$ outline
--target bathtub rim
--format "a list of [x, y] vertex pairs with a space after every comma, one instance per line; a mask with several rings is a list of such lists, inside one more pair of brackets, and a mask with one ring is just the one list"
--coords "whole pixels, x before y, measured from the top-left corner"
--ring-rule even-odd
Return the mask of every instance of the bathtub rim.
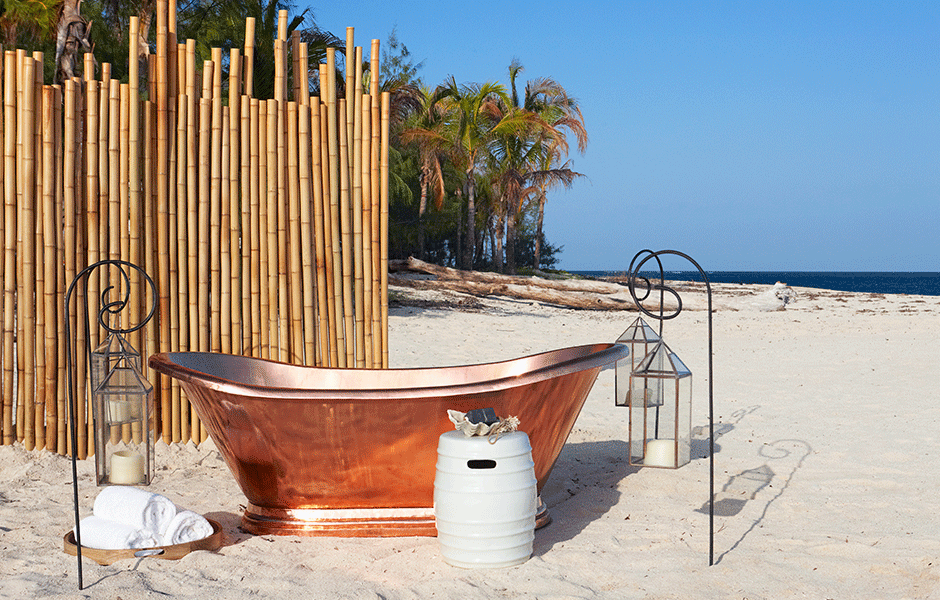
[[[232, 394], [249, 392], [253, 397], [274, 400], [294, 400], [323, 401], [349, 399], [370, 400], [436, 398], [502, 390], [596, 368], [602, 368], [628, 356], [629, 346], [617, 343], [597, 343], [572, 346], [494, 362], [438, 367], [413, 367], [380, 369], [304, 366], [268, 359], [215, 352], [164, 352], [152, 355], [147, 364], [156, 371], [181, 381]], [[236, 360], [271, 365], [275, 367], [309, 372], [321, 372], [331, 378], [340, 377], [355, 381], [359, 376], [369, 378], [383, 377], [393, 381], [406, 381], [415, 374], [436, 375], [442, 383], [436, 385], [372, 387], [284, 387], [264, 385], [230, 379], [180, 364], [174, 358], [181, 355], [194, 356], [231, 357]], [[545, 361], [541, 366], [515, 374], [489, 379], [481, 375], [494, 370], [502, 372], [506, 366], [529, 361], [538, 364], [548, 357], [570, 353], [571, 357], [557, 362]], [[460, 383], [445, 383], [448, 373], [480, 371], [481, 378]], [[580, 355], [576, 352], [593, 348]]]

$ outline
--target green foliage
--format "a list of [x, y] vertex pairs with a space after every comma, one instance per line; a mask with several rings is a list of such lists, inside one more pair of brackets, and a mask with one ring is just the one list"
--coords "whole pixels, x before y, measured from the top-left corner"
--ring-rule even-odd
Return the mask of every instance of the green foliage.
[[386, 41], [385, 49], [382, 53], [380, 72], [380, 77], [383, 82], [394, 82], [398, 85], [409, 84], [420, 85], [421, 80], [417, 73], [424, 65], [424, 61], [415, 63], [407, 46], [400, 42], [397, 35], [397, 26], [390, 33]]

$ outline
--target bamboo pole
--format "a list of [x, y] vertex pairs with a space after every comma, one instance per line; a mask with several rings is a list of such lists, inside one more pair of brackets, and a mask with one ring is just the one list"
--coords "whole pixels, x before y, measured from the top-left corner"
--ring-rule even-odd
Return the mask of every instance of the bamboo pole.
[[[108, 98], [107, 155], [108, 170], [107, 187], [101, 186], [106, 195], [105, 203], [108, 226], [101, 228], [110, 231], [107, 240], [107, 258], [114, 259], [121, 259], [121, 200], [122, 193], [121, 182], [121, 83], [115, 79], [109, 79], [108, 84], [108, 94], [101, 93]], [[116, 270], [109, 269], [110, 275], [108, 283], [113, 289], [112, 293], [120, 298], [120, 290], [123, 284]], [[121, 438], [121, 426], [113, 426], [111, 433], [111, 441], [116, 444]]]
[[381, 121], [382, 132], [381, 141], [381, 176], [380, 191], [381, 195], [380, 250], [380, 260], [381, 286], [380, 290], [381, 310], [382, 354], [382, 368], [388, 368], [389, 363], [388, 350], [388, 234], [389, 197], [388, 193], [389, 171], [389, 155], [390, 103], [390, 92], [382, 92]]
[[[201, 181], [210, 185], [207, 191], [209, 195], [209, 271], [210, 335], [209, 350], [217, 352], [221, 351], [221, 314], [222, 296], [221, 265], [224, 260], [222, 245], [222, 124], [223, 120], [221, 90], [221, 48], [212, 48], [213, 61], [205, 63], [204, 71], [210, 71], [212, 78], [212, 92], [210, 108], [211, 138], [211, 148], [208, 165], [209, 182], [202, 176]], [[227, 246], [224, 251], [226, 255], [228, 251]]]
[[[174, 349], [178, 351], [189, 348], [189, 328], [183, 326], [188, 314], [189, 279], [188, 275], [187, 204], [187, 165], [185, 148], [190, 144], [187, 134], [188, 128], [187, 97], [181, 93], [178, 97], [176, 141], [180, 150], [176, 161], [177, 177], [177, 192], [175, 234], [171, 237], [176, 239], [177, 289], [176, 294], [171, 293], [171, 299], [176, 309], [176, 317], [173, 322], [177, 334], [171, 336], [174, 341]], [[176, 385], [174, 389], [172, 424], [174, 441], [186, 441], [189, 437], [188, 403], [184, 401], [181, 390]]]
[[[200, 184], [198, 198], [198, 254], [197, 261], [198, 287], [197, 318], [201, 323], [198, 334], [198, 351], [206, 352], [212, 350], [210, 332], [214, 330], [216, 325], [211, 322], [213, 318], [210, 305], [210, 264], [214, 266], [212, 250], [218, 250], [218, 244], [210, 241], [210, 233], [214, 224], [215, 206], [211, 189], [214, 185], [210, 179], [212, 126], [211, 101], [203, 96], [200, 100], [199, 127], [199, 180]], [[211, 61], [205, 61], [204, 66], [204, 75], [212, 70]]]
[[[309, 86], [309, 55], [308, 44], [305, 42], [300, 42], [297, 46], [298, 64], [296, 78], [298, 85], [298, 91], [299, 97], [295, 99], [304, 107], [309, 107], [310, 103]], [[295, 32], [299, 41], [299, 32]]]
[[221, 147], [219, 153], [221, 157], [220, 174], [220, 188], [221, 194], [220, 203], [221, 219], [219, 224], [221, 236], [221, 261], [219, 274], [221, 286], [220, 305], [221, 344], [220, 351], [227, 354], [233, 354], [233, 340], [233, 317], [236, 312], [232, 310], [233, 288], [231, 240], [232, 236], [231, 225], [232, 219], [229, 182], [231, 157], [229, 152], [231, 131], [229, 126], [230, 114], [230, 107], [223, 105], [221, 117]]
[[[199, 148], [200, 139], [197, 133], [199, 129], [199, 112], [195, 46], [195, 40], [186, 40], [186, 103], [188, 140], [187, 146], [187, 217], [186, 221], [187, 241], [187, 271], [188, 287], [186, 315], [189, 324], [188, 341], [188, 350], [199, 350], [199, 326], [207, 327], [207, 322], [200, 322], [199, 301], [199, 272], [198, 268], [199, 256]], [[195, 413], [190, 405], [189, 410], [191, 417]], [[190, 437], [194, 439], [192, 429], [189, 429]], [[191, 418], [189, 426], [195, 421]]]
[[381, 118], [379, 80], [379, 69], [375, 67], [379, 64], [379, 40], [373, 38], [371, 49], [371, 100], [372, 130], [371, 153], [371, 221], [373, 293], [371, 297], [373, 320], [372, 324], [373, 338], [373, 355], [375, 368], [382, 368], [382, 347], [384, 334], [381, 323], [381, 306], [380, 245], [381, 195], [380, 188]]
[[[155, 189], [153, 184], [155, 161], [155, 144], [151, 143], [155, 136], [155, 119], [154, 102], [145, 99], [142, 103], [142, 120], [144, 124], [144, 133], [142, 141], [143, 158], [142, 203], [142, 232], [147, 231], [149, 235], [139, 234], [139, 243], [143, 252], [139, 264], [147, 273], [153, 273], [156, 278], [153, 238], [154, 222], [154, 197]], [[132, 433], [134, 442], [139, 444], [148, 430], [144, 427], [155, 429], [161, 406], [159, 381], [153, 389], [153, 412], [145, 427], [139, 422], [132, 422]], [[141, 341], [141, 368], [146, 374], [148, 357], [156, 352], [155, 342], [157, 336], [152, 333], [145, 335], [143, 330], [139, 330]], [[143, 281], [132, 277], [132, 284], [137, 286], [139, 301], [135, 306], [139, 316], [146, 313], [150, 297], [149, 288], [145, 289]], [[153, 55], [148, 55], [149, 71], [148, 82], [153, 82], [155, 63]], [[150, 98], [156, 96], [151, 84]]]
[[[210, 254], [212, 245], [210, 239], [210, 221], [212, 217], [210, 178], [206, 176], [210, 173], [211, 163], [211, 141], [212, 101], [203, 97], [200, 101], [199, 126], [199, 175], [200, 186], [198, 196], [198, 263], [197, 267], [198, 279], [198, 308], [196, 314], [200, 323], [198, 330], [198, 350], [205, 352], [211, 350], [209, 333], [213, 325], [206, 323], [213, 317], [210, 313]], [[201, 425], [195, 412], [191, 412], [191, 433], [193, 441], [197, 443], [201, 442]], [[211, 61], [205, 61], [203, 75], [205, 83], [207, 78], [211, 81], [213, 67]]]
[[[128, 117], [129, 121], [128, 132], [128, 155], [129, 167], [128, 171], [129, 241], [129, 261], [136, 265], [141, 265], [141, 245], [140, 234], [142, 227], [142, 179], [140, 171], [140, 134], [142, 127], [140, 120], [139, 69], [138, 47], [139, 29], [139, 18], [132, 16], [129, 20], [129, 52], [128, 75], [129, 94]], [[139, 307], [141, 302], [140, 283], [136, 277], [131, 279], [128, 312], [129, 322], [136, 324], [139, 320]], [[141, 335], [139, 330], [128, 335], [132, 345], [143, 353], [144, 349], [141, 343]]]
[[[130, 153], [130, 125], [131, 93], [129, 84], [120, 84], [120, 129], [119, 152], [120, 157], [119, 174], [120, 183], [119, 210], [120, 258], [127, 261], [130, 257], [130, 190], [130, 162], [128, 158]], [[123, 442], [129, 442], [132, 438], [131, 425], [125, 424], [120, 427]], [[129, 323], [127, 315], [122, 315], [125, 325]]]
[[[106, 214], [102, 212], [101, 196], [106, 180], [99, 180], [100, 145], [100, 129], [107, 129], [99, 126], [101, 122], [98, 114], [101, 103], [99, 96], [99, 82], [86, 79], [85, 85], [86, 99], [86, 175], [87, 179], [86, 198], [87, 209], [86, 214], [86, 228], [88, 243], [88, 257], [87, 264], [93, 264], [102, 258], [107, 252], [106, 247], [101, 245], [101, 238], [97, 232], [108, 228], [103, 225]], [[88, 279], [88, 301], [94, 308], [100, 296], [101, 280], [99, 276], [107, 276], [107, 273], [92, 273]], [[89, 344], [92, 349], [97, 347], [100, 336], [97, 315], [92, 308], [93, 313], [89, 335]], [[107, 93], [100, 93], [100, 97], [107, 97], [110, 92], [110, 84]], [[91, 74], [86, 61], [86, 78]]]
[[314, 139], [310, 132], [311, 113], [308, 100], [306, 104], [300, 106], [298, 113], [298, 134], [299, 140], [298, 157], [299, 173], [298, 202], [300, 210], [301, 231], [300, 242], [302, 285], [302, 296], [304, 353], [306, 365], [319, 365], [317, 335], [315, 288], [318, 272], [314, 257], [316, 253], [314, 229], [314, 218], [311, 209], [316, 202], [311, 187], [311, 173], [313, 166], [311, 162], [311, 150]]
[[336, 366], [346, 368], [346, 339], [343, 315], [343, 280], [340, 226], [340, 178], [339, 131], [335, 83], [335, 50], [327, 48], [327, 64], [325, 82], [327, 86], [327, 135], [329, 155], [330, 223], [331, 230], [333, 277], [334, 309], [334, 323], [338, 360]]
[[320, 134], [320, 103], [317, 97], [310, 102], [311, 140], [312, 173], [313, 225], [313, 238], [315, 242], [316, 288], [316, 312], [318, 320], [317, 330], [319, 355], [317, 365], [330, 366], [330, 341], [329, 337], [330, 325], [327, 294], [326, 259], [326, 246], [324, 221], [321, 149], [322, 140]]
[[321, 201], [323, 220], [323, 237], [325, 248], [324, 267], [325, 271], [326, 305], [325, 312], [327, 321], [328, 359], [325, 363], [333, 367], [339, 367], [336, 310], [337, 306], [334, 274], [333, 235], [333, 225], [332, 210], [330, 198], [330, 167], [327, 106], [320, 101], [320, 136], [321, 180], [320, 188], [322, 197]]
[[[239, 181], [241, 166], [240, 154], [241, 136], [240, 127], [241, 123], [240, 60], [240, 52], [236, 47], [230, 50], [229, 69], [229, 89], [228, 93], [229, 105], [229, 138], [228, 142], [229, 156], [228, 184], [229, 188], [229, 240], [231, 295], [231, 353], [243, 353], [243, 320], [242, 258], [240, 246], [241, 232], [241, 207]], [[246, 177], [245, 186], [250, 185]]]
[[250, 343], [251, 355], [256, 357], [261, 356], [262, 338], [262, 307], [261, 280], [266, 274], [261, 272], [262, 259], [261, 246], [261, 231], [260, 190], [261, 181], [260, 164], [260, 102], [245, 95], [249, 100], [249, 161], [250, 181], [256, 183], [250, 186], [249, 195], [249, 254], [250, 312], [251, 334]]
[[246, 20], [245, 39], [244, 58], [244, 94], [250, 97], [253, 95], [254, 50], [255, 38], [255, 17], [248, 17]]
[[303, 138], [299, 138], [298, 102], [289, 102], [287, 106], [287, 148], [289, 196], [288, 229], [288, 262], [290, 276], [288, 282], [290, 298], [290, 336], [291, 342], [290, 361], [299, 364], [305, 364], [304, 324], [303, 317], [304, 312], [303, 299], [304, 285], [303, 281], [301, 235], [302, 224], [300, 192], [300, 170], [298, 145], [308, 143]]
[[279, 340], [278, 335], [278, 290], [279, 286], [278, 279], [278, 191], [276, 185], [278, 178], [277, 142], [278, 134], [278, 100], [267, 100], [266, 140], [267, 194], [266, 198], [267, 210], [267, 252], [268, 274], [267, 285], [269, 313], [268, 322], [263, 326], [270, 331], [270, 358], [278, 357]]
[[[290, 307], [288, 285], [289, 260], [288, 255], [288, 222], [289, 214], [288, 167], [286, 137], [287, 116], [286, 111], [286, 76], [282, 82], [281, 100], [275, 100], [274, 113], [276, 117], [274, 133], [276, 137], [276, 176], [277, 182], [276, 199], [277, 211], [276, 230], [277, 269], [276, 288], [277, 300], [278, 359], [283, 362], [290, 361]], [[286, 44], [281, 42], [282, 55]], [[286, 10], [284, 16], [286, 20]]]
[[[64, 196], [65, 213], [64, 218], [65, 259], [65, 275], [67, 281], [73, 281], [77, 273], [77, 258], [78, 252], [76, 228], [77, 214], [77, 196], [75, 188], [77, 159], [76, 152], [77, 135], [76, 130], [76, 98], [78, 91], [77, 81], [73, 78], [65, 81], [64, 114]], [[87, 455], [86, 402], [80, 372], [73, 382], [76, 388], [75, 395], [75, 415], [78, 458], [84, 459]], [[65, 317], [76, 323], [77, 307], [73, 304], [69, 309], [70, 314]], [[83, 354], [82, 350], [76, 350], [74, 358], [77, 366]], [[78, 335], [81, 331], [81, 327], [76, 327]]]
[[44, 448], [51, 451], [57, 451], [57, 430], [52, 430], [53, 424], [65, 416], [60, 412], [57, 397], [58, 346], [56, 321], [56, 287], [55, 244], [56, 240], [55, 207], [55, 138], [54, 113], [55, 91], [50, 85], [42, 88], [42, 171], [43, 175], [42, 200], [42, 231], [43, 255], [39, 263], [43, 269], [44, 356], [45, 367], [46, 431]]
[[18, 219], [20, 243], [19, 253], [21, 257], [23, 279], [19, 287], [17, 311], [22, 324], [21, 329], [24, 335], [16, 340], [22, 346], [23, 364], [23, 393], [19, 396], [25, 399], [24, 410], [24, 445], [27, 450], [33, 450], [37, 445], [37, 431], [35, 427], [35, 345], [36, 331], [34, 294], [36, 273], [35, 252], [35, 193], [34, 114], [34, 59], [25, 56], [20, 64], [20, 84], [23, 94], [22, 98], [21, 121], [22, 152], [21, 161], [22, 169], [17, 178], [22, 190], [21, 219]]
[[251, 354], [252, 343], [251, 272], [251, 189], [255, 187], [252, 182], [257, 180], [251, 178], [251, 132], [250, 97], [243, 94], [240, 98], [241, 108], [240, 112], [241, 120], [240, 128], [241, 142], [240, 146], [241, 168], [241, 199], [240, 203], [241, 217], [240, 223], [241, 281], [241, 320], [242, 324], [241, 333], [242, 337], [241, 348], [241, 353], [246, 355]]
[[[55, 229], [54, 239], [56, 250], [54, 257], [56, 276], [56, 299], [63, 299], [66, 291], [65, 283], [64, 232], [64, 179], [62, 175], [64, 171], [62, 160], [63, 156], [63, 99], [61, 87], [56, 84], [53, 88], [53, 159], [58, 175], [54, 183]], [[57, 427], [57, 452], [63, 455], [68, 453], [67, 440], [68, 406], [66, 402], [67, 391], [66, 382], [66, 359], [64, 343], [57, 343], [56, 355], [58, 368], [57, 379], [57, 412], [60, 416]], [[57, 300], [56, 307], [57, 340], [63, 340], [66, 314], [63, 302]]]
[[365, 94], [362, 98], [361, 122], [362, 126], [360, 150], [361, 156], [361, 167], [360, 171], [361, 185], [361, 204], [362, 242], [363, 254], [362, 259], [363, 279], [364, 344], [365, 368], [375, 368], [374, 355], [373, 298], [375, 294], [373, 283], [372, 252], [372, 234], [371, 165], [371, 95]]
[[[351, 148], [352, 180], [352, 219], [354, 255], [353, 260], [356, 336], [355, 358], [357, 368], [365, 368], [365, 312], [364, 308], [365, 296], [363, 258], [364, 260], [363, 235], [362, 157], [362, 115], [360, 109], [353, 117], [354, 126], [353, 143]], [[357, 99], [361, 98], [362, 87], [361, 82], [361, 67], [357, 68], [356, 87], [354, 95]], [[356, 48], [357, 65], [361, 65], [361, 48]]]
[[16, 205], [16, 88], [15, 81], [16, 73], [15, 52], [7, 51], [4, 54], [4, 260], [4, 319], [3, 344], [3, 445], [13, 444], [16, 438], [13, 419], [14, 407], [14, 358], [16, 275]]
[[[170, 351], [171, 330], [170, 289], [170, 198], [170, 184], [169, 155], [170, 149], [169, 92], [170, 84], [169, 73], [168, 28], [169, 10], [167, 0], [156, 0], [156, 140], [157, 144], [155, 177], [156, 193], [157, 271], [158, 304], [159, 352]], [[160, 398], [161, 433], [165, 443], [172, 443], [172, 416], [173, 410], [170, 378], [164, 375], [158, 375]]]
[[[340, 136], [339, 143], [339, 165], [340, 190], [339, 201], [339, 217], [342, 240], [342, 280], [343, 316], [345, 332], [345, 342], [346, 366], [351, 367], [355, 364], [356, 358], [355, 354], [354, 303], [353, 281], [354, 277], [354, 246], [351, 219], [351, 199], [349, 175], [350, 171], [346, 166], [349, 162], [349, 150], [344, 136]], [[338, 100], [339, 121], [344, 122], [347, 118], [346, 100]]]
[[[3, 435], [6, 430], [3, 415], [3, 405], [5, 396], [2, 395], [2, 383], [3, 357], [2, 346], [3, 330], [0, 328], [0, 444], [3, 444]], [[3, 255], [0, 255], [0, 289], [4, 286], [4, 282], [6, 278], [5, 259]], [[4, 140], [4, 119], [2, 115], [2, 108], [0, 108], [0, 140]], [[0, 162], [0, 190], [4, 189], [5, 181], [3, 164]], [[5, 61], [2, 51], [0, 51], [0, 82], [5, 74], [3, 69]], [[5, 294], [0, 291], [0, 314], [3, 314], [3, 308], [4, 303], [3, 298]], [[3, 226], [5, 214], [5, 207], [0, 212], [0, 227]], [[0, 243], [0, 252], [5, 253], [2, 243]], [[3, 234], [0, 234], [1, 239]], [[12, 397], [10, 401], [12, 404]]]
[[[354, 42], [354, 27], [346, 27], [345, 64], [345, 89], [344, 98], [346, 102], [346, 131], [345, 136], [347, 147], [351, 149], [353, 145], [354, 133], [354, 124], [357, 105], [356, 106], [357, 98], [354, 93], [356, 82], [355, 74], [356, 72], [356, 48]], [[352, 170], [352, 161], [350, 155], [346, 164], [348, 169]]]
[[269, 253], [268, 246], [269, 242], [268, 187], [268, 149], [267, 136], [268, 122], [268, 101], [259, 100], [258, 123], [258, 168], [257, 179], [252, 179], [258, 182], [258, 193], [259, 227], [258, 231], [259, 249], [259, 279], [258, 283], [260, 307], [259, 327], [260, 337], [260, 357], [265, 358], [270, 358], [270, 335], [271, 331], [270, 322], [270, 297], [268, 293], [269, 277]]
[[[24, 298], [23, 283], [22, 214], [17, 219], [16, 240], [16, 296], [18, 305], [16, 309], [16, 375], [17, 379], [16, 402], [16, 437], [18, 441], [25, 441], [26, 434], [25, 425], [26, 421], [25, 374], [25, 364], [26, 358], [23, 344], [19, 343], [25, 334], [24, 329], [25, 321], [22, 317], [23, 310], [19, 305], [20, 299]], [[25, 50], [17, 49], [16, 54], [16, 93], [17, 97], [16, 108], [16, 172], [19, 177], [23, 172], [23, 162], [24, 158], [23, 147], [23, 115], [24, 109], [22, 75], [24, 67], [23, 62], [26, 55]], [[24, 203], [23, 196], [25, 186], [17, 185], [16, 203], [18, 212], [22, 213]]]

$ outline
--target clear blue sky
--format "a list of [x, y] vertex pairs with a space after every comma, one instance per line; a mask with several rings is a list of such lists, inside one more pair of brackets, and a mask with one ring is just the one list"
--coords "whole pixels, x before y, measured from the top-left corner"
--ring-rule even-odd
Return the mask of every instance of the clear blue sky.
[[564, 245], [559, 267], [571, 270], [623, 270], [637, 250], [675, 248], [691, 255], [708, 270], [791, 270], [940, 271], [940, 2], [713, 1], [608, 1], [512, 3], [490, 1], [324, 2], [298, 2], [299, 8], [311, 7], [318, 25], [344, 38], [346, 26], [356, 27], [356, 43], [367, 50], [372, 37], [385, 41], [393, 26], [416, 60], [425, 62], [420, 74], [432, 86], [453, 75], [458, 82], [508, 81], [507, 67], [514, 56], [524, 64], [523, 80], [546, 76], [558, 80], [580, 102], [591, 139], [585, 156], [573, 155], [575, 170], [585, 174], [570, 191], [554, 191], [546, 208], [546, 233], [551, 243]]

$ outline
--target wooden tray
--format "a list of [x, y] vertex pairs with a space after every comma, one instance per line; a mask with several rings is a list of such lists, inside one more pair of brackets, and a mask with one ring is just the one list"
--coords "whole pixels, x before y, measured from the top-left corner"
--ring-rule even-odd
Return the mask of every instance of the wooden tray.
[[[102, 565], [109, 565], [121, 559], [152, 557], [168, 560], [177, 560], [195, 550], [206, 550], [213, 551], [221, 548], [222, 538], [222, 529], [219, 523], [211, 519], [207, 519], [213, 529], [213, 533], [207, 537], [196, 541], [168, 546], [161, 546], [152, 548], [108, 550], [82, 546], [82, 556], [87, 557]], [[75, 543], [74, 531], [70, 531], [63, 536], [65, 552], [73, 556], [77, 556], [77, 547]]]

